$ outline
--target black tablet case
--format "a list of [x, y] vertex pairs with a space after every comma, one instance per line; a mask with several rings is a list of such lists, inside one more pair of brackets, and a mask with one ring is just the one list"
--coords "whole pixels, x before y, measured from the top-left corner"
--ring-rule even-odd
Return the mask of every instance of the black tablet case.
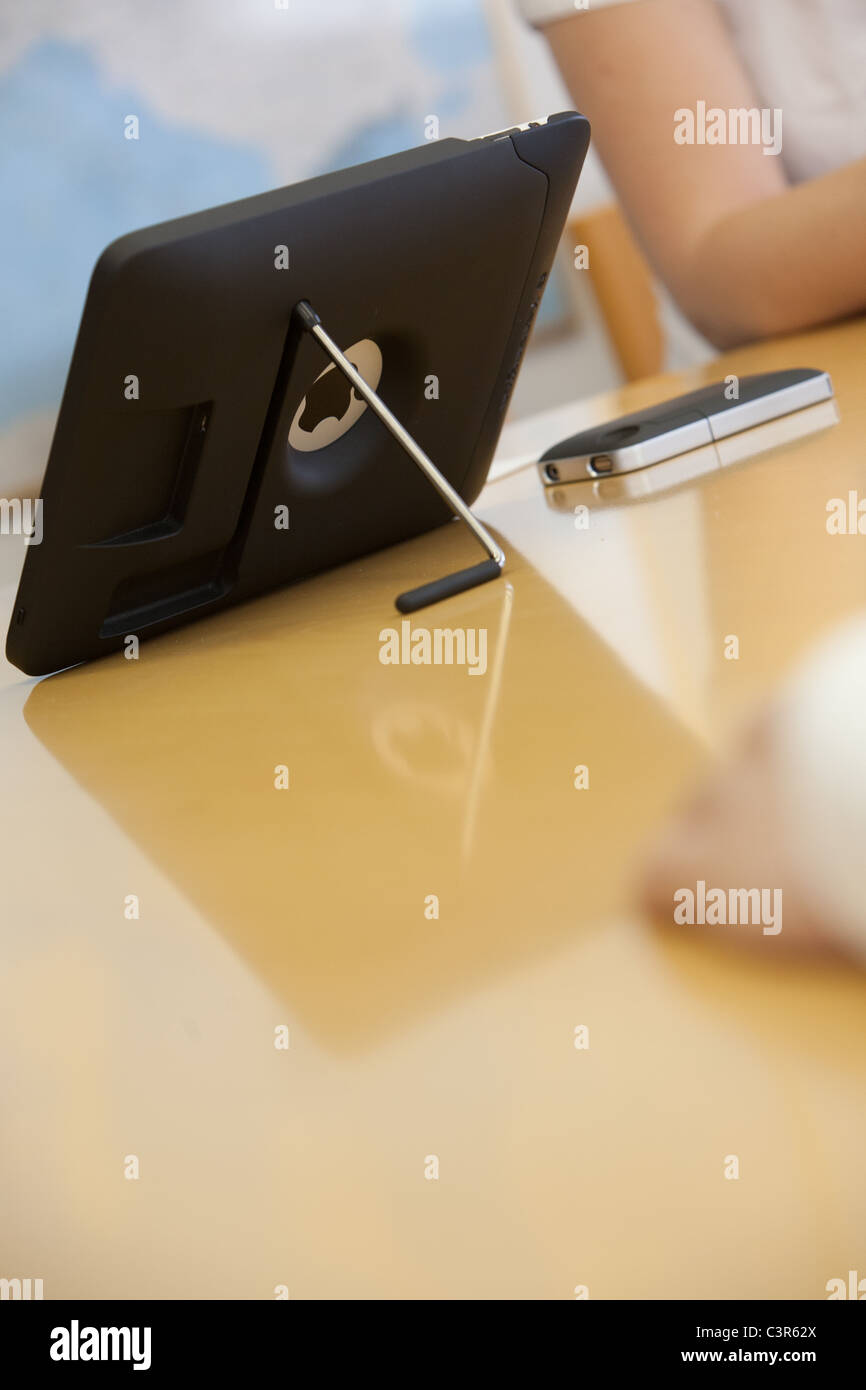
[[[292, 317], [293, 306], [307, 299], [341, 347], [372, 337], [384, 355], [379, 394], [468, 502], [482, 487], [589, 140], [588, 122], [577, 113], [562, 113], [546, 123], [473, 141], [451, 139], [124, 236], [104, 251], [92, 276], [42, 488], [44, 539], [29, 548], [7, 638], [7, 658], [30, 675], [44, 674], [120, 647], [127, 634], [146, 636], [437, 526], [449, 518], [448, 509], [369, 409], [344, 436], [320, 452], [302, 454], [287, 444], [292, 416], [328, 359]], [[288, 508], [289, 529], [274, 526], [278, 507]], [[138, 399], [126, 399], [128, 377], [138, 378]], [[438, 400], [424, 388], [430, 376], [438, 378]]]

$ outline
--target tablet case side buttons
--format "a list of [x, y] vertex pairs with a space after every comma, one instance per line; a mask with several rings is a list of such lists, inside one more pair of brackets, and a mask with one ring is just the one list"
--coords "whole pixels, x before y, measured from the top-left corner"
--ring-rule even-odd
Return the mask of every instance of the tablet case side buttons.
[[[533, 299], [529, 307], [529, 312], [525, 320], [516, 346], [512, 363], [504, 380], [503, 389], [499, 404], [499, 414], [504, 413], [508, 406], [521, 365], [528, 340], [530, 336], [540, 301], [540, 296]], [[546, 273], [539, 281], [539, 287], [543, 284], [547, 277]]]

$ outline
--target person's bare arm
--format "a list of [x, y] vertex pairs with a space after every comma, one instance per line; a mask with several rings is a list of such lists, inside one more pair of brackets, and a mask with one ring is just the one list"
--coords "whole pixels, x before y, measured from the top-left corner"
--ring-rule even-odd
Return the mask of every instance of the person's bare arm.
[[843, 317], [866, 308], [866, 159], [858, 161], [798, 186], [789, 186], [780, 156], [764, 155], [761, 145], [676, 144], [674, 112], [683, 108], [695, 110], [698, 99], [725, 110], [759, 105], [746, 72], [713, 0], [641, 0], [634, 4], [586, 11], [548, 25], [544, 31], [577, 107], [591, 119], [594, 142], [629, 219], [651, 263], [694, 325], [719, 348]]

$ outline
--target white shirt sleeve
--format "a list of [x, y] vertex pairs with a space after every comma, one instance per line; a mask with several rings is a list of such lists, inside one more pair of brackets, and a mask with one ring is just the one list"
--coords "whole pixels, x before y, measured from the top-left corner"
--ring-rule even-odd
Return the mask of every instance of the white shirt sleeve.
[[555, 20], [616, 4], [630, 3], [634, 0], [584, 0], [584, 4], [577, 0], [517, 0], [518, 8], [526, 20], [535, 27], [540, 27]]

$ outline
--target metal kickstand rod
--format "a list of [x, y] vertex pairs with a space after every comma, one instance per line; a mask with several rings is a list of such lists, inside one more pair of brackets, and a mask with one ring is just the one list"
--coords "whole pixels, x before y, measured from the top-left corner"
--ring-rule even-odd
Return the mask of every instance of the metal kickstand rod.
[[505, 564], [505, 554], [487, 530], [444, 476], [326, 332], [317, 313], [307, 301], [300, 301], [293, 310], [304, 329], [312, 335], [351, 384], [358, 395], [362, 397], [417, 466], [457, 517], [465, 522], [488, 554], [487, 560], [425, 584], [399, 595], [395, 601], [398, 612], [409, 613], [499, 577]]

